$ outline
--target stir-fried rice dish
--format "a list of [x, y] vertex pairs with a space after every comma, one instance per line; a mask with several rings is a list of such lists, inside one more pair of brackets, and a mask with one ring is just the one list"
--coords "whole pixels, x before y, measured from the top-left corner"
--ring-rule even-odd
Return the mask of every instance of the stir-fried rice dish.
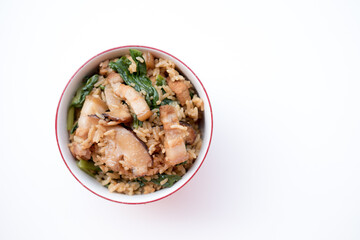
[[190, 81], [180, 74], [173, 62], [167, 59], [154, 57], [150, 52], [142, 52], [136, 49], [130, 49], [129, 54], [101, 62], [95, 74], [85, 78], [75, 95], [70, 104], [67, 119], [67, 126], [69, 133], [69, 148], [72, 154], [76, 159], [78, 167], [98, 181], [111, 192], [115, 192], [130, 195], [151, 193], [174, 185], [191, 168], [199, 153], [202, 143], [199, 125], [203, 117], [204, 105], [203, 101], [198, 95]]

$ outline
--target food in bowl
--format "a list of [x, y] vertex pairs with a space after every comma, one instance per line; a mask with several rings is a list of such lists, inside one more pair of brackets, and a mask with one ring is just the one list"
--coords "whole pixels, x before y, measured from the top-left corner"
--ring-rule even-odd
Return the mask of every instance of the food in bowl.
[[116, 192], [129, 195], [150, 193], [172, 186], [191, 168], [199, 153], [202, 143], [199, 125], [203, 117], [204, 105], [203, 100], [199, 98], [191, 82], [187, 80], [176, 70], [176, 66], [170, 59], [156, 58], [149, 52], [144, 52], [134, 49], [130, 49], [129, 54], [101, 62], [97, 72], [85, 80], [84, 84], [78, 89], [69, 107], [67, 124], [70, 142], [69, 147], [72, 154], [77, 160], [77, 165], [84, 171], [95, 178], [111, 192]]

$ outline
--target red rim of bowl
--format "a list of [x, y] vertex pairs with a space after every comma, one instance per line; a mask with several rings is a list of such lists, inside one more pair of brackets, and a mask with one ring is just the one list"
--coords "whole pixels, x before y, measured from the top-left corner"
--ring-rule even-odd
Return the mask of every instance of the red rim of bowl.
[[[127, 45], [109, 49], [102, 52], [98, 54], [91, 58], [87, 61], [75, 72], [66, 85], [62, 93], [57, 107], [55, 119], [55, 129], [56, 139], [60, 154], [66, 166], [75, 179], [84, 187], [91, 192], [96, 195], [102, 198], [113, 202], [125, 204], [144, 204], [154, 202], [160, 200], [169, 196], [176, 192], [185, 186], [195, 175], [198, 171], [202, 165], [206, 157], [210, 147], [212, 139], [213, 129], [213, 116], [212, 109], [209, 97], [206, 90], [204, 86], [200, 80], [194, 72], [184, 63], [180, 60], [174, 56], [166, 52], [152, 47], [137, 45]], [[175, 59], [185, 66], [185, 67], [189, 69], [192, 74], [196, 77], [203, 89], [207, 98], [209, 104], [211, 119], [211, 129], [209, 143], [207, 149], [203, 158], [199, 166], [186, 182], [181, 186], [175, 190], [168, 194], [159, 198], [149, 201], [132, 203], [128, 202], [123, 202], [110, 199], [95, 192], [83, 184], [75, 175], [71, 170], [65, 160], [62, 153], [59, 142], [58, 137], [57, 128], [58, 112], [60, 104], [62, 100], [63, 95], [69, 84], [73, 79], [76, 74], [89, 62], [95, 58], [107, 52], [119, 49], [126, 48], [131, 48], [136, 47], [145, 48], [161, 52]]]

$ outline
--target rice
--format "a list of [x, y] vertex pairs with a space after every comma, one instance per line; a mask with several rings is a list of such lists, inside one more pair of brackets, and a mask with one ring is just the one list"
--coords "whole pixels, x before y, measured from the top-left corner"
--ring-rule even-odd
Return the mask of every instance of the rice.
[[[129, 195], [144, 194], [148, 194], [159, 190], [165, 187], [171, 183], [170, 177], [166, 177], [160, 181], [159, 176], [165, 174], [168, 176], [175, 176], [182, 177], [192, 166], [199, 154], [202, 145], [201, 134], [198, 120], [202, 118], [202, 113], [204, 109], [204, 102], [196, 94], [182, 106], [178, 102], [177, 96], [173, 90], [167, 84], [160, 86], [156, 86], [156, 78], [160, 75], [169, 80], [166, 81], [183, 81], [185, 85], [195, 91], [191, 83], [184, 78], [176, 69], [174, 63], [169, 60], [160, 58], [154, 60], [154, 68], [148, 69], [147, 75], [150, 79], [159, 96], [159, 100], [155, 104], [160, 105], [164, 100], [172, 102], [168, 104], [173, 106], [179, 121], [187, 123], [197, 133], [193, 142], [186, 145], [186, 151], [188, 155], [188, 160], [177, 165], [169, 165], [167, 161], [166, 151], [164, 141], [166, 135], [161, 122], [158, 108], [154, 108], [150, 117], [136, 128], [132, 129], [137, 138], [141, 140], [146, 146], [148, 151], [152, 158], [152, 165], [148, 167], [147, 175], [140, 177], [136, 177], [129, 168], [122, 166], [118, 172], [112, 171], [105, 163], [104, 155], [107, 143], [102, 140], [107, 137], [115, 135], [115, 130], [106, 130], [108, 126], [114, 126], [120, 124], [115, 121], [109, 121], [101, 114], [94, 114], [98, 119], [98, 125], [92, 126], [88, 132], [85, 140], [78, 136], [76, 132], [70, 135], [70, 142], [77, 142], [91, 151], [91, 156], [95, 165], [101, 169], [95, 176], [96, 180], [110, 191]], [[109, 62], [113, 62], [118, 59], [106, 60], [100, 64], [99, 69], [100, 77], [90, 94], [106, 102], [106, 96], [100, 86], [106, 86], [108, 82], [105, 77], [113, 70], [109, 68]], [[189, 135], [185, 126], [178, 124], [173, 124], [170, 129], [176, 129], [184, 137]], [[130, 73], [136, 72], [136, 62], [128, 55], [125, 56], [132, 62], [128, 69]], [[137, 61], [144, 63], [143, 57], [136, 57]], [[142, 96], [146, 96], [147, 92], [141, 89]], [[134, 115], [134, 110], [130, 107], [130, 112]], [[119, 159], [120, 165], [124, 160]], [[134, 83], [129, 85], [135, 87]]]
[[144, 62], [144, 59], [140, 57], [136, 57], [137, 60], [142, 63]]
[[161, 186], [168, 182], [168, 178], [165, 179], [160, 182], [160, 184]]
[[131, 62], [131, 64], [128, 69], [130, 73], [132, 73], [136, 72], [136, 64], [134, 60], [128, 55], [126, 56]]
[[99, 86], [104, 84], [105, 83], [105, 79], [104, 76], [100, 76], [98, 81], [94, 84], [94, 87], [99, 87]]

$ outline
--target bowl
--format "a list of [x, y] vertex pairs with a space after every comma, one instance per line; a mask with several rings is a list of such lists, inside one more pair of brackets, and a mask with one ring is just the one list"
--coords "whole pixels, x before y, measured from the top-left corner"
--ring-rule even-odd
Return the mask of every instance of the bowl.
[[[203, 163], [209, 150], [213, 131], [213, 118], [211, 106], [209, 98], [203, 84], [193, 71], [184, 63], [172, 55], [156, 48], [135, 45], [118, 47], [107, 50], [98, 54], [87, 61], [75, 72], [66, 85], [61, 95], [56, 111], [55, 128], [57, 144], [62, 158], [66, 166], [70, 172], [79, 183], [91, 192], [98, 196], [110, 201], [127, 204], [141, 204], [153, 202], [164, 198], [176, 192], [192, 179]], [[151, 52], [154, 56], [172, 60], [175, 64], [178, 71], [188, 80], [192, 83], [198, 94], [204, 101], [204, 116], [200, 125], [201, 134], [203, 142], [199, 155], [192, 166], [182, 178], [175, 184], [172, 187], [159, 190], [149, 194], [137, 195], [128, 195], [117, 193], [111, 193], [96, 180], [77, 167], [75, 158], [72, 155], [68, 147], [69, 141], [69, 137], [67, 129], [67, 112], [71, 101], [76, 91], [85, 77], [95, 72], [98, 66], [102, 61], [128, 54], [130, 48]]]

